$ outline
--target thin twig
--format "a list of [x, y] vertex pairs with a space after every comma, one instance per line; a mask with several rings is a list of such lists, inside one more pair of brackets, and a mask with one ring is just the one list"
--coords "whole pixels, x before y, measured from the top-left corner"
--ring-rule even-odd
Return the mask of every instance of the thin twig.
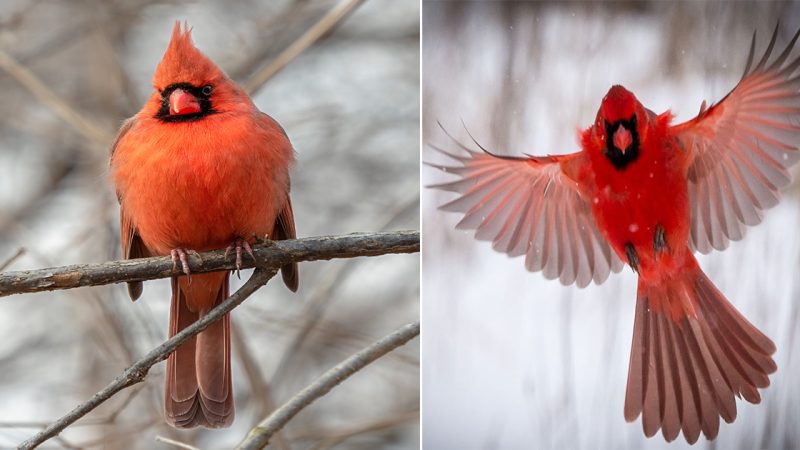
[[305, 33], [282, 52], [269, 64], [265, 67], [257, 72], [249, 79], [243, 83], [243, 88], [251, 95], [256, 92], [270, 79], [304, 51], [332, 29], [353, 11], [358, 6], [364, 2], [364, 0], [342, 0]]
[[173, 445], [180, 448], [191, 450], [200, 450], [199, 448], [185, 443], [181, 442], [168, 438], [160, 436], [156, 436], [155, 439], [156, 441], [165, 443]]
[[416, 322], [406, 325], [355, 354], [331, 369], [284, 404], [249, 432], [247, 438], [235, 449], [240, 450], [263, 449], [269, 442], [272, 435], [279, 430], [303, 409], [345, 380], [382, 356], [408, 342], [420, 334], [420, 322]]
[[86, 402], [81, 404], [34, 436], [20, 444], [19, 449], [32, 449], [51, 438], [57, 435], [67, 427], [103, 403], [121, 390], [143, 381], [149, 370], [153, 365], [163, 360], [182, 343], [194, 336], [240, 304], [275, 275], [278, 269], [259, 269], [254, 271], [249, 280], [235, 293], [215, 307], [207, 314], [166, 341], [148, 353], [142, 358], [125, 370], [107, 386]]
[[[355, 233], [347, 235], [318, 237], [279, 241], [271, 241], [253, 246], [256, 261], [245, 257], [241, 269], [258, 267], [265, 268], [276, 268], [294, 262], [381, 255], [391, 253], [411, 253], [420, 251], [419, 231], [402, 231], [387, 233]], [[156, 257], [92, 264], [76, 265], [26, 271], [0, 273], [0, 297], [17, 294], [135, 281], [141, 281], [183, 275], [179, 268], [175, 267], [170, 257]], [[235, 260], [230, 257], [226, 260], [223, 250], [218, 250], [189, 257], [189, 267], [194, 274], [235, 269]]]
[[0, 273], [4, 270], [20, 257], [25, 254], [26, 250], [24, 247], [20, 247], [16, 252], [5, 261], [1, 263], [0, 264]]
[[98, 127], [72, 107], [63, 99], [38, 78], [34, 73], [19, 63], [5, 51], [0, 50], [0, 69], [4, 70], [21, 84], [84, 137], [95, 144], [100, 148], [103, 148], [111, 143], [113, 135]]

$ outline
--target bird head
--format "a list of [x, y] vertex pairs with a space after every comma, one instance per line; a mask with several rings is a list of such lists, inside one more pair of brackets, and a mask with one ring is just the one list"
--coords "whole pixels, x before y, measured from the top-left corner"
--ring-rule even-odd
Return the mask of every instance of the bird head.
[[154, 92], [142, 113], [165, 122], [187, 122], [201, 119], [211, 114], [230, 111], [251, 103], [246, 94], [228, 78], [220, 68], [195, 47], [191, 39], [191, 30], [186, 23], [182, 28], [180, 22], [176, 21], [170, 43], [155, 72], [153, 79]]
[[632, 93], [620, 85], [613, 85], [602, 100], [593, 129], [593, 135], [597, 141], [604, 155], [616, 169], [621, 170], [638, 158], [640, 151], [640, 138], [643, 134], [643, 126], [648, 117], [643, 107]]

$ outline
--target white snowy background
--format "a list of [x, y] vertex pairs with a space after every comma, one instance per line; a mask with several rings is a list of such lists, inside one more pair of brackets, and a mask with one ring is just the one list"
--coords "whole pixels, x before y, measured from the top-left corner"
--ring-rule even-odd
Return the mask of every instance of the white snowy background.
[[[368, 0], [329, 35], [295, 60], [257, 92], [255, 104], [283, 124], [297, 151], [298, 163], [292, 174], [292, 195], [299, 237], [364, 231], [419, 229], [419, 3], [415, 0]], [[280, 404], [342, 359], [419, 316], [419, 254], [308, 263], [300, 265], [300, 291], [292, 295], [277, 278], [234, 312], [233, 372], [237, 409], [234, 427], [224, 430], [173, 430], [162, 419], [163, 363], [154, 366], [143, 385], [124, 391], [48, 444], [46, 448], [175, 449], [154, 439], [159, 435], [206, 449], [231, 448], [271, 410], [263, 389], [270, 388], [274, 403]], [[0, 3], [0, 49], [24, 65], [65, 101], [112, 137], [123, 119], [135, 113], [151, 93], [151, 76], [167, 45], [175, 19], [189, 21], [196, 45], [239, 82], [266, 65], [340, 1], [336, 0], [246, 0], [238, 2], [174, 0], [5, 0]], [[169, 281], [146, 282], [143, 297], [133, 304], [121, 285], [0, 298], [0, 448], [11, 448], [101, 389], [130, 364], [167, 338]], [[24, 247], [24, 255], [5, 270], [19, 270], [119, 259], [118, 206], [107, 176], [108, 146], [94, 147], [7, 72], [0, 70], [0, 264]], [[419, 340], [415, 340], [353, 377], [296, 417], [282, 434], [290, 448], [416, 449], [419, 441]], [[239, 336], [244, 340], [252, 367], [246, 371]]]
[[[779, 18], [782, 23], [778, 43], [787, 42], [800, 25], [800, 11], [795, 3], [741, 2], [489, 2], [423, 1], [423, 161], [451, 162], [425, 144], [457, 149], [437, 126], [438, 121], [465, 144], [470, 142], [461, 120], [482, 145], [500, 154], [566, 154], [577, 150], [576, 130], [591, 124], [601, 99], [612, 84], [624, 84], [647, 107], [657, 112], [672, 109], [678, 122], [694, 117], [702, 100], [717, 101], [735, 85], [743, 71], [753, 31], [758, 30], [758, 57]], [[636, 278], [628, 267], [602, 285], [579, 289], [544, 279], [541, 274], [525, 272], [522, 258], [512, 259], [491, 250], [490, 243], [473, 240], [471, 232], [454, 230], [460, 215], [438, 211], [436, 207], [455, 197], [452, 193], [423, 189], [423, 444], [425, 449], [687, 448], [682, 436], [668, 446], [660, 434], [646, 440], [639, 420], [628, 425], [622, 415], [636, 292]], [[797, 182], [785, 192], [781, 204], [767, 212], [764, 221], [725, 251], [699, 257], [701, 266], [732, 303], [777, 344], [777, 373], [771, 377], [772, 386], [763, 391], [760, 406], [738, 401], [738, 419], [732, 424], [721, 424], [718, 438], [711, 443], [701, 437], [697, 448], [797, 448], [800, 444], [800, 267], [800, 189]], [[454, 178], [431, 167], [422, 167], [423, 186]]]

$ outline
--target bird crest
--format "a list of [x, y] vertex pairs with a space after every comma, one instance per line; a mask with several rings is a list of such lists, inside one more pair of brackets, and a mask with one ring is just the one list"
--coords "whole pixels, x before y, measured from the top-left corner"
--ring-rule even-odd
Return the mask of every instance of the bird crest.
[[225, 76], [221, 69], [194, 46], [191, 37], [191, 29], [186, 22], [181, 26], [180, 21], [176, 21], [173, 30], [172, 36], [168, 47], [154, 74], [153, 83], [156, 89], [161, 90], [172, 84], [179, 83], [188, 83], [195, 86], [201, 86]]

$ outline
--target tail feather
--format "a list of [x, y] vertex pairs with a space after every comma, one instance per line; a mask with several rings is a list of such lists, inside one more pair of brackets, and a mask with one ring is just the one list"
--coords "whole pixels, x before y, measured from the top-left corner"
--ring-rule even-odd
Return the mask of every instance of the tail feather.
[[[234, 414], [230, 360], [230, 317], [226, 315], [180, 346], [168, 357], [165, 390], [165, 413], [167, 422], [176, 427], [187, 428], [202, 426], [213, 428], [227, 427], [233, 422]], [[173, 293], [170, 320], [170, 337], [174, 335], [203, 316], [214, 306], [228, 297], [229, 287], [228, 274], [221, 278], [216, 274], [210, 275], [194, 275], [192, 284], [176, 278], [172, 280]]]
[[672, 442], [682, 430], [688, 443], [696, 442], [701, 432], [710, 440], [718, 435], [720, 417], [729, 423], [736, 419], [736, 395], [752, 403], [761, 401], [758, 389], [769, 386], [769, 375], [777, 368], [771, 356], [776, 350], [772, 341], [746, 320], [725, 298], [700, 269], [690, 254], [683, 271], [671, 279], [655, 284], [640, 279], [624, 412], [626, 420], [633, 421], [641, 414], [644, 432], [649, 438], [661, 429], [665, 439]]

